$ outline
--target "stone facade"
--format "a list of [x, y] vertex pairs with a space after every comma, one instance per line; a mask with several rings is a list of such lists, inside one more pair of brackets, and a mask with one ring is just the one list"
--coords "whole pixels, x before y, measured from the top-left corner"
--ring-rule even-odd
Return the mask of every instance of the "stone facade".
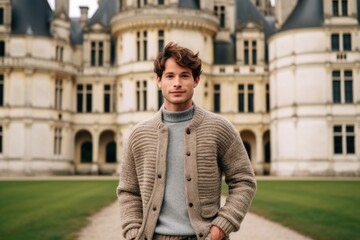
[[115, 174], [121, 162], [122, 149], [131, 128], [140, 121], [150, 117], [161, 107], [162, 99], [154, 79], [153, 60], [166, 43], [173, 41], [200, 53], [203, 63], [203, 73], [194, 97], [196, 104], [222, 115], [233, 123], [241, 135], [257, 175], [269, 174], [283, 176], [316, 175], [360, 175], [360, 130], [359, 15], [359, 0], [338, 1], [314, 0], [277, 0], [275, 8], [270, 5], [270, 1], [235, 0], [99, 0], [99, 9], [88, 19], [88, 7], [81, 7], [81, 17], [77, 19], [68, 18], [69, 0], [56, 0], [55, 9], [51, 9], [46, 0], [0, 0], [0, 175], [107, 174]]

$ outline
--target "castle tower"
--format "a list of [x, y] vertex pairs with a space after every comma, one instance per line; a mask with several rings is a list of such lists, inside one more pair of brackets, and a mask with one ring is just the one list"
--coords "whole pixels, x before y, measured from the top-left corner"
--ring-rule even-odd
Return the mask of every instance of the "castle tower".
[[359, 22], [356, 11], [356, 0], [343, 1], [299, 0], [294, 10], [283, 25], [278, 33], [269, 39], [270, 82], [271, 102], [271, 135], [272, 173], [278, 175], [360, 175], [360, 144], [359, 137], [355, 135], [359, 130], [359, 110], [358, 106], [360, 101], [358, 61], [360, 57], [358, 50], [359, 46], [358, 36]]

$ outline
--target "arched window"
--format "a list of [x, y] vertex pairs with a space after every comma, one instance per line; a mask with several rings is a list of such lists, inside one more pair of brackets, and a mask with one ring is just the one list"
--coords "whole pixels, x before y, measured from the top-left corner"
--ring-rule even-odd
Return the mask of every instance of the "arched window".
[[92, 161], [92, 143], [88, 141], [86, 142], [84, 142], [81, 146], [81, 163], [91, 163]]
[[269, 142], [265, 144], [265, 163], [271, 163], [271, 157], [270, 146], [270, 142]]
[[249, 158], [251, 162], [251, 146], [248, 142], [244, 142], [244, 145], [249, 157]]
[[106, 163], [116, 163], [116, 144], [113, 140], [112, 142], [109, 142], [106, 146]]

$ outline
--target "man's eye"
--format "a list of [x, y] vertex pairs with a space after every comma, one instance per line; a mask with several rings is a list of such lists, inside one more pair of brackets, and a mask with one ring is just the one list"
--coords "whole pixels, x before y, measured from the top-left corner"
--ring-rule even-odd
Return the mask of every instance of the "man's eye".
[[186, 79], [190, 77], [189, 75], [182, 75], [182, 78]]

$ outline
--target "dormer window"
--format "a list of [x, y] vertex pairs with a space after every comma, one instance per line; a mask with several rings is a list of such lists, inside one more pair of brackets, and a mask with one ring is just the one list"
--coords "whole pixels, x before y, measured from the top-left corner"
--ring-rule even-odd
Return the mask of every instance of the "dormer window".
[[348, 0], [333, 0], [332, 2], [333, 16], [348, 16]]
[[91, 66], [103, 66], [103, 55], [104, 51], [103, 48], [104, 44], [103, 41], [92, 41], [91, 44]]
[[257, 42], [255, 41], [246, 41], [248, 40], [244, 41], [244, 64], [247, 65], [256, 65], [257, 63]]
[[214, 12], [215, 16], [217, 16], [219, 20], [220, 26], [220, 27], [225, 28], [225, 6], [214, 6]]

